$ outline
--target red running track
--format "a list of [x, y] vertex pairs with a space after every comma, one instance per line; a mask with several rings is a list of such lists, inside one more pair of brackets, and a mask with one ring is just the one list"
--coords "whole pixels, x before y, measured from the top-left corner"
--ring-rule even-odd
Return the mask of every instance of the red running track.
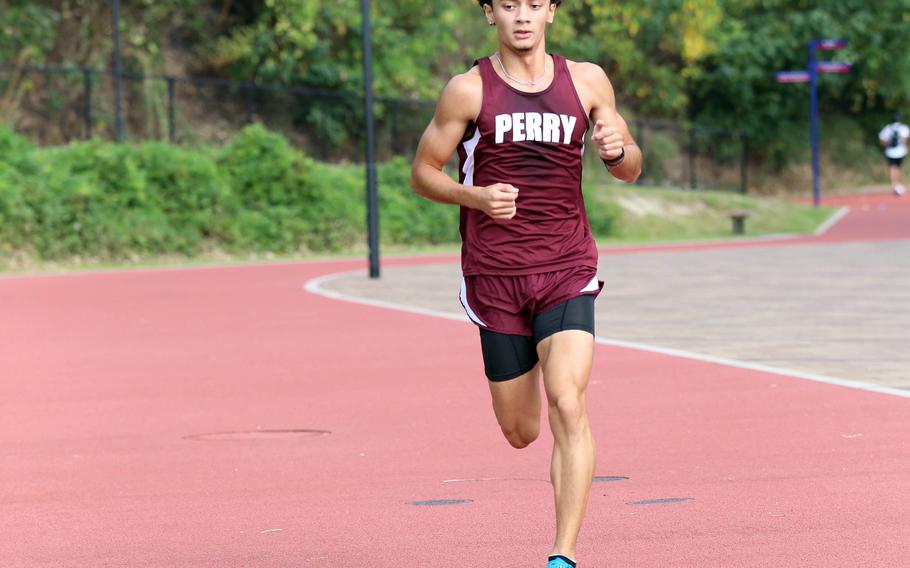
[[[0, 279], [0, 561], [3, 568], [43, 566], [391, 567], [541, 566], [553, 532], [551, 490], [546, 481], [551, 440], [546, 435], [525, 451], [512, 450], [502, 438], [490, 409], [474, 329], [465, 323], [330, 300], [304, 291], [304, 283], [321, 275], [362, 267], [361, 261], [103, 273]], [[588, 400], [599, 451], [598, 475], [628, 478], [594, 485], [578, 551], [583, 567], [906, 566], [910, 557], [910, 399], [638, 351], [598, 345]], [[314, 428], [332, 432], [323, 436], [203, 440], [194, 434]], [[471, 499], [462, 505], [412, 506], [409, 501]], [[628, 503], [666, 499], [688, 500], [639, 506]], [[388, 260], [387, 265], [433, 260]]]

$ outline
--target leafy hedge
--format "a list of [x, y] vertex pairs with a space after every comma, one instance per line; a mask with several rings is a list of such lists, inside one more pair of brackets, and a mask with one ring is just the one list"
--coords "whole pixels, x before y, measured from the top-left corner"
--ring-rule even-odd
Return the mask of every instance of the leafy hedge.
[[[190, 149], [154, 142], [133, 146], [94, 141], [41, 150], [6, 129], [0, 129], [0, 253], [21, 252], [42, 259], [61, 259], [75, 256], [114, 259], [170, 253], [198, 254], [207, 247], [217, 246], [232, 252], [255, 251], [338, 251], [364, 239], [363, 166], [331, 166], [314, 161], [290, 147], [282, 137], [255, 125], [246, 129], [223, 148]], [[422, 215], [427, 206], [412, 196], [406, 182], [408, 165], [401, 160], [380, 166], [384, 209], [394, 208], [383, 227], [386, 238], [404, 240], [419, 235], [428, 242], [450, 241], [457, 237], [457, 213], [453, 210]], [[427, 230], [413, 230], [426, 219]]]
[[[337, 252], [365, 242], [364, 166], [360, 165], [331, 165], [312, 160], [290, 146], [282, 136], [255, 124], [243, 130], [224, 147], [193, 149], [157, 142], [129, 145], [97, 141], [81, 142], [58, 148], [37, 148], [18, 135], [0, 127], [0, 258], [14, 252], [47, 261], [77, 257], [109, 260], [177, 253], [193, 256], [216, 247], [229, 252]], [[381, 242], [386, 243], [433, 244], [458, 242], [458, 209], [415, 197], [408, 184], [410, 166], [403, 158], [378, 165]], [[619, 211], [614, 206], [589, 203], [589, 213], [595, 233], [608, 234]]]

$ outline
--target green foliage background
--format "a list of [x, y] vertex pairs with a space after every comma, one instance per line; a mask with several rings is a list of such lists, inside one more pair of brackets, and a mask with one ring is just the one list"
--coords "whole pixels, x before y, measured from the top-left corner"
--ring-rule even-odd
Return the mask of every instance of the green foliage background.
[[[305, 156], [279, 135], [258, 125], [247, 127], [223, 147], [189, 148], [156, 142], [133, 145], [98, 141], [80, 142], [56, 148], [38, 148], [9, 130], [0, 127], [0, 268], [14, 266], [17, 258], [32, 261], [76, 261], [91, 263], [142, 259], [175, 254], [188, 257], [209, 255], [262, 253], [290, 255], [350, 251], [365, 243], [364, 167], [360, 165], [326, 164]], [[586, 208], [593, 232], [599, 239], [656, 240], [729, 236], [728, 209], [745, 207], [755, 213], [748, 224], [754, 233], [811, 232], [830, 212], [774, 200], [763, 200], [721, 192], [687, 192], [587, 184], [585, 188]], [[410, 247], [458, 244], [458, 209], [415, 197], [408, 186], [410, 163], [400, 158], [378, 165], [381, 243], [385, 246], [403, 245]], [[674, 210], [672, 216], [658, 213], [667, 208]]]
[[[771, 177], [806, 160], [806, 86], [775, 84], [774, 72], [805, 67], [807, 40], [828, 37], [847, 39], [850, 47], [834, 56], [855, 63], [851, 74], [823, 76], [821, 92], [827, 160], [865, 172], [881, 168], [874, 136], [893, 111], [905, 109], [910, 100], [910, 0], [788, 0], [565, 0], [549, 33], [549, 49], [575, 59], [597, 62], [609, 72], [623, 113], [748, 132], [753, 180]], [[291, 147], [285, 138], [261, 127], [248, 127], [223, 146], [183, 147], [154, 142], [126, 146], [94, 141], [41, 149], [0, 126], [0, 252], [49, 259], [80, 257], [115, 259], [170, 253], [197, 255], [211, 249], [286, 253], [341, 251], [363, 241], [363, 167], [358, 165], [321, 163]], [[216, 76], [241, 81], [302, 86], [353, 94], [362, 91], [360, 0], [138, 0], [122, 3], [124, 69], [156, 74]], [[379, 97], [434, 100], [449, 77], [495, 49], [496, 41], [475, 0], [372, 1], [376, 91]], [[92, 0], [0, 0], [0, 64], [110, 67], [111, 41], [109, 3]], [[408, 187], [408, 162], [401, 158], [379, 165], [383, 243], [456, 243], [458, 210], [415, 198]], [[32, 119], [45, 109], [79, 106], [81, 89], [56, 89], [53, 97], [39, 98], [40, 84], [9, 73], [0, 76], [0, 123], [14, 124], [30, 106]], [[323, 125], [320, 135], [339, 136], [330, 143], [357, 148], [360, 110], [341, 104], [288, 108], [292, 120]], [[615, 199], [589, 199], [591, 224], [600, 235], [632, 234]], [[649, 164], [654, 172], [679, 159], [677, 147], [668, 138], [653, 134], [647, 144], [661, 158]], [[204, 112], [192, 119], [208, 120]]]
[[[22, 137], [0, 127], [0, 256], [18, 253], [45, 261], [78, 257], [99, 260], [115, 260], [175, 253], [192, 256], [217, 248], [228, 252], [322, 253], [346, 250], [365, 240], [364, 170], [362, 166], [325, 164], [304, 156], [281, 136], [257, 125], [248, 127], [221, 148], [186, 148], [157, 142], [129, 145], [98, 141], [81, 142], [58, 148], [36, 148]], [[378, 166], [383, 243], [432, 244], [458, 242], [458, 208], [438, 206], [414, 196], [407, 181], [411, 164], [400, 158]]]
[[[910, 0], [795, 0], [565, 0], [550, 31], [550, 48], [572, 58], [600, 63], [609, 72], [622, 107], [634, 115], [692, 121], [707, 127], [746, 128], [753, 158], [779, 167], [802, 157], [807, 119], [805, 86], [777, 85], [773, 79], [775, 71], [805, 68], [807, 40], [832, 36], [849, 40], [849, 48], [835, 56], [856, 63], [850, 75], [824, 77], [820, 103], [825, 114], [853, 119], [868, 140], [893, 111], [905, 108], [910, 100]], [[362, 82], [359, 0], [139, 0], [123, 3], [125, 68], [154, 73], [217, 75], [238, 80], [315, 87], [359, 94]], [[476, 0], [372, 1], [377, 96], [434, 100], [450, 75], [464, 71], [474, 59], [495, 49], [495, 34], [486, 26]], [[109, 66], [110, 43], [108, 3], [91, 0], [0, 0], [0, 62]], [[307, 109], [310, 121], [345, 124], [350, 109], [319, 110]], [[9, 118], [15, 111], [14, 93], [0, 99], [0, 111]]]

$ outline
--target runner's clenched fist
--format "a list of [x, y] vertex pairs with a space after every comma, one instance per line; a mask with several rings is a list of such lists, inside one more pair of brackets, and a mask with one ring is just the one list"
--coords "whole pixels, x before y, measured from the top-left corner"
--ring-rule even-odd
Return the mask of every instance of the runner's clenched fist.
[[594, 131], [592, 135], [592, 140], [595, 144], [601, 159], [608, 161], [614, 160], [622, 155], [624, 142], [623, 136], [618, 129], [612, 126], [607, 126], [603, 120], [598, 120], [594, 127]]

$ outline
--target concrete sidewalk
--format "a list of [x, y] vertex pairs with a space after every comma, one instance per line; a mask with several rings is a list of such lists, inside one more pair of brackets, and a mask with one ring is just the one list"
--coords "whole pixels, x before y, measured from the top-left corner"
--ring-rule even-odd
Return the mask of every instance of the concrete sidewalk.
[[[696, 247], [684, 250], [625, 253], [624, 249], [602, 251], [599, 275], [607, 286], [597, 303], [597, 333], [601, 336], [775, 367], [910, 390], [910, 226], [910, 206], [889, 196], [867, 197], [847, 202], [852, 212], [823, 237], [752, 243], [742, 247]], [[358, 274], [326, 281], [323, 287], [339, 293], [463, 315], [457, 296], [461, 271], [455, 258], [451, 263], [387, 269], [380, 281], [370, 281]]]

